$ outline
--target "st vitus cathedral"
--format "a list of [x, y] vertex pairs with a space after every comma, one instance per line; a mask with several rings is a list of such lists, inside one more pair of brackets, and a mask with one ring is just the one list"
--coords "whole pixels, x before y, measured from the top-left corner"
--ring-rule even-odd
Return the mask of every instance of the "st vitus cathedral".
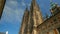
[[[36, 0], [32, 0], [30, 8], [30, 12], [28, 9], [29, 8], [26, 8], [25, 13], [24, 13], [22, 22], [19, 34], [60, 34], [60, 6], [52, 2], [51, 3], [51, 9], [50, 10], [52, 15], [48, 18], [45, 20], [44, 20], [42, 16], [41, 11], [38, 4], [37, 5]], [[3, 10], [6, 0], [0, 0], [0, 18], [1, 18]]]
[[50, 10], [52, 15], [48, 18], [45, 20], [44, 20], [42, 16], [41, 11], [38, 4], [37, 5], [36, 0], [32, 0], [30, 8], [30, 12], [27, 7], [23, 16], [23, 18], [21, 26], [19, 33], [20, 34], [60, 34], [60, 6], [56, 4], [51, 1], [50, 4], [51, 2], [51, 6]]

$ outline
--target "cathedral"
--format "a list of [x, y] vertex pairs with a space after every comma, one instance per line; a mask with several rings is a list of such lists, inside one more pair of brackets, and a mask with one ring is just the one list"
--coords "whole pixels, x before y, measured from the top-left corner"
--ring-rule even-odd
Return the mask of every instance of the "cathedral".
[[[60, 6], [58, 4], [51, 2], [53, 1], [50, 2], [51, 6], [50, 10], [51, 14], [52, 15], [48, 18], [48, 16], [45, 17], [48, 19], [45, 19], [47, 20], [43, 19], [41, 11], [38, 4], [37, 4], [36, 0], [32, 0], [30, 8], [30, 12], [28, 9], [29, 8], [26, 8], [23, 16], [22, 23], [20, 29], [19, 34], [60, 34]], [[0, 0], [0, 20], [3, 12], [3, 11], [6, 0]]]
[[37, 4], [36, 0], [32, 0], [30, 8], [30, 12], [27, 7], [26, 9], [23, 16], [22, 23], [20, 29], [19, 34], [60, 34], [60, 6], [58, 4], [51, 2], [53, 1], [50, 2], [51, 6], [50, 10], [52, 15], [48, 18], [45, 20], [43, 19], [41, 11], [38, 4]]

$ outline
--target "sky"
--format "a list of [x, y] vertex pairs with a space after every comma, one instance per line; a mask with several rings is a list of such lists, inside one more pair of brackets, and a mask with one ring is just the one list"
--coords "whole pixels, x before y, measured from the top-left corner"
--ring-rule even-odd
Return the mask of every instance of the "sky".
[[[6, 2], [3, 12], [2, 17], [0, 21], [0, 32], [4, 32], [8, 31], [9, 33], [10, 34], [18, 34], [21, 26], [23, 16], [25, 8], [26, 8], [26, 4], [29, 10], [31, 4], [31, 0], [6, 0]], [[39, 5], [40, 9], [42, 13], [43, 17], [47, 14], [50, 16], [51, 15], [50, 10], [50, 0], [36, 0]], [[56, 4], [60, 5], [60, 2], [59, 4], [60, 0], [53, 0], [53, 2], [58, 3]]]

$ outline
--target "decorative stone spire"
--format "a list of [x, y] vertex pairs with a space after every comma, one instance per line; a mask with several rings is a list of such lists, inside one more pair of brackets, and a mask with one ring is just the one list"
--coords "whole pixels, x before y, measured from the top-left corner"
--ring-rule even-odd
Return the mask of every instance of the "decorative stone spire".
[[0, 20], [2, 15], [2, 14], [4, 7], [6, 0], [0, 0]]
[[43, 17], [42, 19], [41, 9], [40, 11], [39, 6], [36, 2], [36, 0], [32, 0], [31, 6], [30, 9], [31, 9], [30, 12], [30, 24], [31, 22], [33, 26], [30, 27], [34, 27], [33, 28], [32, 32], [33, 30], [32, 34], [37, 34], [36, 27], [42, 23], [43, 23]]
[[25, 34], [27, 29], [28, 22], [29, 16], [29, 12], [27, 8], [26, 9], [24, 13], [22, 22], [21, 27], [19, 34]]
[[[41, 9], [40, 11], [39, 6], [36, 2], [36, 0], [32, 0], [31, 6], [30, 10], [31, 8], [30, 14], [33, 18], [33, 20], [35, 24], [36, 25], [40, 24], [44, 21], [43, 20], [41, 12]], [[36, 19], [37, 22], [35, 22]], [[39, 21], [39, 22], [38, 23], [38, 21]]]
[[33, 5], [36, 5], [36, 0], [32, 0]]
[[[36, 10], [41, 10], [39, 9], [39, 5], [36, 3], [36, 0], [32, 0], [30, 9], [31, 9], [31, 11], [35, 10], [36, 9]], [[37, 8], [37, 9], [36, 8]]]

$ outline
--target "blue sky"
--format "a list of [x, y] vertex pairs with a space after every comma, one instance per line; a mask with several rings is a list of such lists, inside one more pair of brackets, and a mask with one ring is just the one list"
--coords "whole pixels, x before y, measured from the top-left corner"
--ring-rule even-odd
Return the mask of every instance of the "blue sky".
[[[23, 15], [24, 13], [24, 11], [26, 7], [27, 4], [29, 9], [30, 7], [31, 3], [30, 5], [31, 1], [32, 0], [6, 0], [5, 8], [4, 9], [1, 20], [0, 21], [0, 32], [4, 32], [8, 31], [9, 33], [10, 34], [18, 34], [18, 33], [20, 29], [21, 24]], [[38, 3], [43, 16], [45, 16], [46, 12], [49, 16], [50, 14], [50, 10], [49, 12], [50, 6], [50, 0], [37, 0], [37, 4]], [[60, 2], [59, 4], [60, 0], [54, 0], [52, 1], [60, 5]]]

